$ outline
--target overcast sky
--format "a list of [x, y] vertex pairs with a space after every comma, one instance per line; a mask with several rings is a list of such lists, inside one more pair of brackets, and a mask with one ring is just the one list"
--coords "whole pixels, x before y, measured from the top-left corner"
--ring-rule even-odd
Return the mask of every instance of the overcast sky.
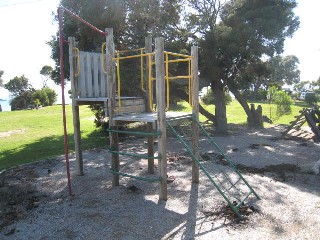
[[[43, 65], [49, 65], [54, 66], [53, 62], [50, 58], [50, 49], [46, 43], [57, 30], [57, 26], [52, 23], [52, 11], [56, 12], [59, 0], [0, 0], [0, 28], [1, 32], [0, 43], [0, 69], [4, 71], [3, 80], [7, 82], [16, 76], [20, 76], [24, 74], [30, 81], [35, 88], [39, 89], [42, 85], [41, 77], [39, 73]], [[300, 28], [295, 34], [292, 39], [286, 40], [284, 55], [294, 54], [300, 59], [301, 80], [316, 80], [320, 75], [320, 69], [319, 65], [320, 59], [320, 32], [317, 25], [320, 23], [320, 14], [318, 14], [320, 7], [320, 0], [299, 0], [296, 13], [300, 18], [301, 23]], [[8, 98], [8, 92], [3, 89], [0, 89], [0, 98]], [[49, 87], [54, 87], [53, 82]]]

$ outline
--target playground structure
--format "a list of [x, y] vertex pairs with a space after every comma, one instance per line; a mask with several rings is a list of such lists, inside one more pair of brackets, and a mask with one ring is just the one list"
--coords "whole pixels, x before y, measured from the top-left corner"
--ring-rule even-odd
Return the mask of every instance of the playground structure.
[[295, 130], [299, 130], [306, 121], [314, 134], [314, 140], [316, 141], [320, 141], [320, 113], [319, 109], [315, 108], [305, 108], [299, 111], [300, 115], [295, 116], [295, 120], [290, 122], [290, 124], [287, 129], [283, 132], [283, 136], [287, 135], [290, 131]]
[[[78, 49], [74, 38], [68, 37], [69, 49], [70, 75], [72, 94], [72, 106], [76, 157], [79, 175], [83, 175], [83, 161], [82, 157], [79, 106], [97, 103], [102, 103], [109, 121], [109, 127], [111, 162], [110, 172], [113, 174], [112, 185], [115, 186], [119, 185], [120, 175], [150, 182], [160, 182], [160, 188], [159, 198], [167, 201], [167, 161], [166, 157], [167, 151], [167, 128], [174, 135], [187, 151], [192, 159], [192, 183], [199, 183], [199, 170], [202, 170], [236, 215], [241, 218], [239, 208], [252, 193], [257, 200], [259, 197], [228, 158], [205, 130], [199, 122], [199, 104], [198, 93], [199, 89], [198, 74], [198, 47], [192, 46], [191, 55], [164, 52], [164, 38], [155, 38], [155, 50], [152, 52], [152, 40], [150, 36], [146, 38], [144, 50], [139, 54], [122, 57], [115, 50], [113, 39], [113, 28], [106, 28], [104, 33], [106, 40], [102, 47], [102, 53], [83, 52]], [[120, 61], [129, 58], [141, 58], [141, 74], [145, 72], [147, 77], [147, 83], [140, 82], [146, 93], [146, 97], [126, 97], [121, 95], [120, 71]], [[180, 113], [167, 111], [169, 106], [170, 96], [169, 81], [174, 80], [180, 80], [187, 79], [189, 90], [189, 103], [192, 107], [192, 113]], [[121, 155], [148, 160], [148, 172], [154, 175], [154, 159], [158, 161], [159, 176], [148, 178], [141, 176], [134, 176], [129, 173], [120, 172], [120, 159]], [[119, 151], [119, 133], [147, 137], [148, 149], [146, 155]], [[217, 155], [225, 161], [227, 165], [223, 170], [212, 175], [206, 170], [202, 147], [199, 143], [200, 133], [204, 136], [216, 151], [216, 155], [205, 155], [213, 162]], [[184, 76], [169, 76], [169, 65], [174, 62], [186, 62], [188, 66], [188, 74]], [[120, 125], [131, 122], [146, 122], [146, 130], [142, 132], [124, 131], [119, 129]], [[155, 80], [156, 112], [153, 112], [153, 84]], [[156, 137], [158, 141], [158, 147], [156, 156], [154, 149], [154, 141]], [[72, 17], [76, 15], [70, 13]], [[170, 59], [171, 55], [175, 59]]]

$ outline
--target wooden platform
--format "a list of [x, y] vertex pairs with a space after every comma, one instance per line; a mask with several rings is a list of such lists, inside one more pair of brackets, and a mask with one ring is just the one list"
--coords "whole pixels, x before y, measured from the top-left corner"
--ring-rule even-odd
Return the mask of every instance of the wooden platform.
[[[132, 114], [125, 115], [119, 116], [117, 116], [113, 118], [113, 120], [117, 125], [117, 122], [156, 122], [157, 120], [157, 112], [144, 112], [146, 113]], [[189, 113], [173, 112], [166, 112], [166, 118], [167, 120], [174, 119], [181, 119], [190, 118], [193, 116]]]

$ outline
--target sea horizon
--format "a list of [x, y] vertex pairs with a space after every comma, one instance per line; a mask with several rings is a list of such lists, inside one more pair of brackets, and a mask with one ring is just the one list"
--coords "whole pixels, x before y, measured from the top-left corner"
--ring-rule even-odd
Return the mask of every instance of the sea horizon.
[[4, 111], [11, 111], [10, 100], [11, 99], [0, 99], [0, 104], [3, 112]]

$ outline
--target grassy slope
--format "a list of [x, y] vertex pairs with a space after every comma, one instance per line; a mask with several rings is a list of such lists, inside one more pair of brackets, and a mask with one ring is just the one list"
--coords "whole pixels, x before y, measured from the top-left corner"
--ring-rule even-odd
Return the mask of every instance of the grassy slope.
[[[35, 161], [53, 156], [59, 155], [64, 153], [64, 139], [63, 134], [62, 111], [61, 106], [54, 106], [52, 107], [48, 107], [38, 110], [27, 110], [11, 112], [0, 112], [0, 132], [14, 131], [17, 130], [22, 132], [13, 134], [8, 137], [0, 137], [0, 169], [16, 165]], [[96, 130], [92, 119], [88, 119], [94, 116], [93, 115], [88, 107], [81, 107], [81, 127], [83, 142], [83, 148], [86, 149], [94, 147], [106, 146], [106, 138], [101, 133]], [[67, 105], [67, 123], [69, 147], [72, 151], [74, 145], [71, 107]]]
[[[64, 154], [63, 126], [62, 121], [62, 110], [61, 106], [45, 107], [40, 110], [29, 110], [10, 112], [0, 112], [0, 133], [15, 130], [20, 130], [23, 132], [13, 134], [8, 137], [0, 137], [0, 170], [12, 166], [48, 158], [54, 156]], [[83, 149], [106, 146], [107, 140], [104, 133], [97, 131], [92, 120], [93, 115], [90, 109], [85, 106], [81, 106], [80, 111], [81, 122], [82, 142]], [[246, 116], [242, 108], [238, 102], [234, 101], [227, 106], [227, 117], [229, 123], [242, 124], [246, 124]], [[72, 119], [71, 106], [67, 106], [67, 123], [69, 147], [71, 151], [74, 147]], [[294, 105], [292, 108], [292, 114], [283, 116], [273, 122], [275, 124], [287, 124], [294, 119], [293, 116], [297, 115], [302, 106]], [[180, 103], [176, 110], [183, 111], [192, 111], [187, 103]], [[270, 105], [265, 103], [261, 103], [263, 110], [263, 114], [269, 117], [270, 113]], [[214, 106], [210, 105], [205, 107], [212, 112], [214, 112]], [[275, 107], [271, 106], [273, 117], [275, 114]], [[206, 120], [202, 115], [200, 121]]]

